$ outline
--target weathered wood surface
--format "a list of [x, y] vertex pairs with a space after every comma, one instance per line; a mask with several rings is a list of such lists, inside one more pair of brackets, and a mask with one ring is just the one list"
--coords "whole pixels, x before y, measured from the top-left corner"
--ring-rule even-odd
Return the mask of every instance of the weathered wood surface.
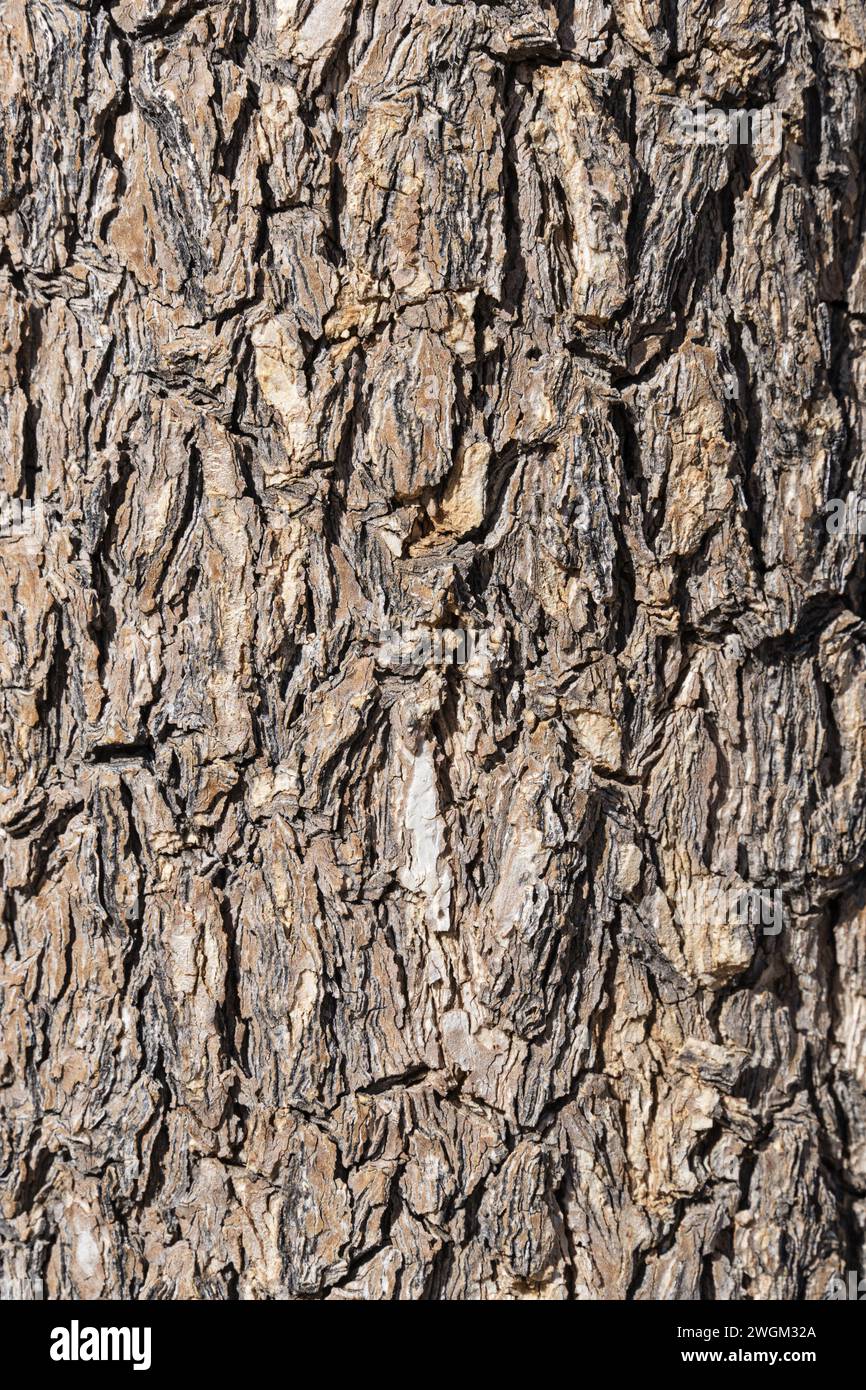
[[[0, 539], [0, 849], [2, 853], [1, 1262], [7, 1282], [44, 1279], [47, 1296], [385, 1299], [822, 1298], [833, 1276], [859, 1266], [866, 1206], [866, 638], [863, 540], [824, 524], [830, 499], [866, 494], [865, 8], [859, 0], [600, 0], [463, 4], [411, 0], [5, 1], [0, 7], [0, 464], [5, 495], [40, 504]], [[677, 115], [699, 103], [782, 113], [771, 139], [729, 146], [685, 137]], [[694, 910], [720, 882], [783, 902], [781, 925]], [[407, 633], [473, 633], [467, 659], [413, 651]], [[403, 634], [397, 661], [384, 654], [384, 630]]]

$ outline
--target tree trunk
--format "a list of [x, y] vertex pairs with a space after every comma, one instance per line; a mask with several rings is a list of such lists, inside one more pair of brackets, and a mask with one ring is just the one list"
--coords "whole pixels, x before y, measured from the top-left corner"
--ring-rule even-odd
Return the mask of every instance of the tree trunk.
[[611, 0], [430, 3], [426, 0], [6, 1], [0, 9], [2, 300], [0, 843], [2, 850], [1, 1264], [5, 1288], [44, 1288], [46, 1297], [395, 1300], [824, 1298], [860, 1264], [866, 1207], [866, 623], [864, 619], [866, 261], [861, 153], [866, 129], [866, 10], [860, 1]]

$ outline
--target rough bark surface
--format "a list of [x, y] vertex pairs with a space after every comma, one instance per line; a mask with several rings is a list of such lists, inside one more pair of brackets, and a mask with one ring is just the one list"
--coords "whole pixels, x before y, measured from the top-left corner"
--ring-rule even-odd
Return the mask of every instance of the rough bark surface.
[[[817, 1299], [860, 1261], [866, 1206], [866, 618], [862, 540], [824, 524], [830, 499], [866, 493], [865, 9], [860, 0], [508, 0], [501, 4], [382, 0], [69, 0], [5, 0], [0, 7], [0, 486], [30, 518], [0, 536], [1, 1267], [6, 1281], [44, 1281], [46, 1297], [401, 1299]], [[729, 145], [683, 139], [677, 113], [699, 103], [782, 113], [773, 139]], [[719, 882], [783, 903], [781, 922], [693, 909]], [[407, 635], [472, 633], [456, 657]], [[402, 659], [389, 657], [384, 630], [402, 633]]]

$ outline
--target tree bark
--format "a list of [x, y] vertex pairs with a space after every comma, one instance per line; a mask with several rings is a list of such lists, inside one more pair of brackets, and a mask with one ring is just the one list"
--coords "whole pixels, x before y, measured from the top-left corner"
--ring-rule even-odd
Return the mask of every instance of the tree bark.
[[866, 621], [860, 499], [866, 496], [866, 251], [861, 157], [866, 129], [866, 10], [860, 0], [586, 0], [429, 3], [425, 0], [7, 1], [0, 6], [1, 478], [0, 573], [1, 1268], [5, 1287], [43, 1284], [46, 1297], [271, 1299], [821, 1299], [863, 1261], [866, 1178]]

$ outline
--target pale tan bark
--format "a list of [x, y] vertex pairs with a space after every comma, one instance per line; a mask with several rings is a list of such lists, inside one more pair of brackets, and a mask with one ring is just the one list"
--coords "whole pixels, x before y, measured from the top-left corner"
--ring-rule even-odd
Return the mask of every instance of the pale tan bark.
[[[29, 507], [0, 539], [0, 852], [2, 859], [0, 1259], [5, 1279], [43, 1280], [49, 1297], [468, 1299], [823, 1298], [832, 1275], [859, 1268], [866, 1182], [866, 720], [863, 541], [825, 524], [828, 502], [864, 494], [866, 17], [860, 0], [773, 4], [769, 0], [428, 3], [424, 0], [122, 0], [115, 5], [6, 0], [0, 7], [1, 486]], [[680, 117], [700, 103], [779, 116], [762, 141], [722, 146], [688, 137]], [[738, 890], [782, 906], [767, 922], [739, 921], [729, 904]]]

